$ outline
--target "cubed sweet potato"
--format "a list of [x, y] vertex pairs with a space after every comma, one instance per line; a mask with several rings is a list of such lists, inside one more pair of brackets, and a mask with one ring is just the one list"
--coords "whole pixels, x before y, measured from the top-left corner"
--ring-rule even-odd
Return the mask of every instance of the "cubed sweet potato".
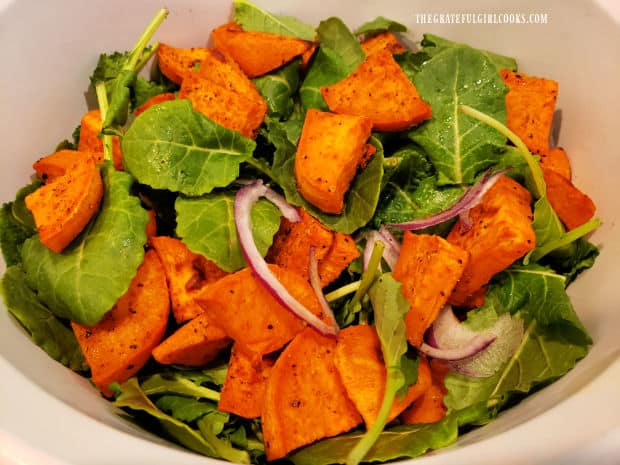
[[192, 74], [208, 53], [206, 48], [197, 47], [189, 48], [179, 48], [173, 47], [164, 43], [160, 43], [157, 52], [158, 64], [162, 74], [175, 83], [180, 85], [185, 77], [189, 74]]
[[434, 423], [443, 419], [447, 410], [443, 403], [444, 392], [442, 391], [441, 387], [435, 384], [431, 384], [427, 390], [416, 400], [412, 404], [412, 405], [401, 414], [399, 418], [405, 424], [415, 424]]
[[318, 264], [318, 270], [321, 281], [321, 285], [324, 287], [336, 280], [349, 265], [352, 262], [360, 256], [360, 253], [355, 242], [351, 236], [335, 231], [332, 245], [327, 254]]
[[211, 261], [199, 254], [193, 253], [181, 240], [164, 236], [150, 238], [150, 243], [162, 261], [164, 267], [169, 288], [172, 305], [172, 309], [175, 319], [179, 323], [192, 319], [203, 313], [202, 307], [195, 302], [195, 298], [200, 295], [201, 289], [219, 280], [228, 274]]
[[221, 396], [218, 406], [219, 410], [231, 413], [246, 418], [257, 418], [261, 416], [269, 374], [275, 361], [272, 357], [251, 357], [233, 346], [226, 375], [226, 379], [221, 392]]
[[[246, 354], [259, 356], [273, 352], [279, 349], [305, 328], [306, 323], [280, 304], [276, 299], [262, 284], [249, 267], [223, 278], [203, 290], [196, 300], [211, 317], [213, 322], [224, 330], [235, 342], [238, 349], [243, 350]], [[307, 280], [295, 272], [273, 265], [269, 265], [270, 269], [289, 292], [294, 297], [325, 322], [329, 322], [328, 316], [324, 315], [317, 297]]]
[[138, 116], [145, 111], [153, 106], [163, 102], [174, 100], [176, 97], [174, 93], [164, 93], [153, 96], [145, 102], [133, 112], [135, 116]]
[[62, 176], [73, 167], [73, 166], [83, 154], [77, 151], [65, 149], [53, 153], [37, 160], [33, 165], [33, 167], [39, 179], [45, 183], [53, 182], [57, 178]]
[[185, 98], [191, 100], [193, 108], [222, 126], [238, 132], [247, 137], [252, 138], [256, 136], [256, 131], [262, 123], [267, 111], [267, 107], [247, 98], [244, 94], [240, 94], [197, 73], [193, 73], [184, 78], [179, 94], [179, 98]]
[[572, 172], [569, 159], [564, 149], [557, 147], [539, 151], [540, 160], [540, 164], [543, 170], [550, 170], [556, 172], [565, 178], [570, 180], [572, 176]]
[[[381, 352], [381, 345], [374, 326], [366, 325], [354, 325], [341, 330], [338, 335], [334, 361], [340, 377], [349, 397], [363, 418], [367, 428], [370, 428], [375, 421], [380, 409], [385, 391], [386, 377], [386, 369]], [[410, 387], [405, 395], [394, 400], [387, 421], [391, 421], [427, 390], [431, 383], [430, 369], [426, 360], [422, 359], [419, 365], [417, 382]]]
[[500, 72], [503, 79], [509, 90], [505, 96], [508, 128], [521, 138], [531, 152], [537, 153], [549, 148], [549, 138], [558, 91], [558, 83], [553, 80], [529, 76], [521, 72], [515, 72], [505, 69]]
[[[64, 173], [56, 175], [53, 179], [30, 194], [25, 199], [26, 207], [32, 212], [40, 240], [45, 246], [54, 252], [59, 253], [77, 237], [97, 212], [103, 195], [103, 184], [100, 172], [93, 157], [89, 153], [65, 150], [61, 154], [53, 155], [57, 168], [65, 163]], [[60, 157], [65, 157], [71, 161], [63, 162], [57, 161]], [[43, 160], [39, 160], [41, 164], [46, 164]]]
[[[80, 125], [80, 134], [78, 144], [78, 151], [89, 152], [94, 156], [97, 163], [102, 163], [104, 158], [103, 149], [103, 142], [100, 136], [102, 125], [101, 114], [99, 109], [94, 109], [83, 115]], [[113, 164], [117, 170], [122, 170], [123, 166], [122, 155], [119, 136], [109, 136], [112, 138], [113, 158]]]
[[311, 328], [305, 328], [284, 350], [273, 367], [269, 376], [262, 414], [262, 426], [267, 460], [272, 461], [284, 457], [288, 452], [322, 438], [334, 436], [347, 431], [359, 424], [362, 419], [347, 394], [334, 363], [334, 355], [337, 341], [333, 338], [322, 336]]
[[151, 351], [163, 337], [168, 320], [169, 310], [169, 297], [163, 267], [155, 252], [148, 250], [127, 292], [96, 326], [88, 326], [72, 323], [71, 325], [91, 371], [93, 382], [106, 397], [113, 395], [108, 386], [113, 382], [123, 382], [141, 369], [151, 356]]
[[387, 50], [393, 54], [404, 53], [406, 49], [399, 41], [393, 33], [389, 31], [385, 31], [368, 38], [364, 40], [361, 44], [364, 53], [368, 56], [383, 50]]
[[250, 79], [265, 74], [282, 66], [312, 47], [312, 42], [307, 41], [292, 37], [272, 33], [256, 31], [244, 31], [237, 23], [228, 23], [220, 26], [212, 31], [212, 37], [216, 48], [229, 55], [236, 61]]
[[404, 237], [401, 250], [396, 267], [393, 271], [394, 278], [402, 283], [402, 293], [410, 304], [410, 308], [405, 317], [405, 321], [407, 329], [407, 338], [412, 345], [419, 347], [423, 340], [424, 333], [433, 322], [443, 307], [454, 288], [459, 281], [469, 261], [469, 253], [457, 245], [453, 245], [439, 236], [434, 235], [416, 234], [406, 231]]
[[507, 176], [502, 176], [489, 190], [478, 205], [469, 211], [471, 229], [464, 227], [460, 219], [452, 228], [447, 238], [448, 242], [461, 247], [470, 253], [470, 259], [448, 302], [454, 305], [462, 305], [495, 275], [534, 248], [536, 240], [532, 224], [533, 216], [530, 204], [531, 196], [528, 190]]
[[213, 324], [210, 320], [208, 315], [203, 313], [182, 326], [164, 340], [151, 351], [155, 360], [162, 364], [176, 364], [197, 367], [203, 366], [217, 357], [221, 350], [230, 345], [231, 341], [222, 329]]
[[552, 207], [560, 219], [569, 230], [573, 229], [585, 223], [593, 217], [596, 210], [596, 206], [590, 197], [577, 188], [570, 180], [553, 170], [543, 169], [544, 177], [547, 189], [547, 197]]
[[401, 131], [407, 129], [428, 119], [432, 116], [431, 107], [421, 99], [414, 85], [407, 77], [402, 69], [394, 59], [390, 51], [385, 49], [369, 55], [362, 63], [357, 70], [344, 79], [332, 85], [321, 87], [321, 93], [330, 110], [339, 114], [355, 115], [369, 118], [372, 122], [373, 129], [380, 131]]
[[370, 120], [364, 117], [347, 115], [338, 115], [310, 108], [306, 115], [295, 157], [294, 171], [299, 191], [307, 201], [326, 213], [340, 214], [344, 207], [344, 198], [360, 164], [364, 158], [366, 140], [370, 137], [372, 126]]

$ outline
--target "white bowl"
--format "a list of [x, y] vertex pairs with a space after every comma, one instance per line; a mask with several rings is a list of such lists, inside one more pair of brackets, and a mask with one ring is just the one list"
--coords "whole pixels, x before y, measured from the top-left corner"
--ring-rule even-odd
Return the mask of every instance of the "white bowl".
[[[494, 422], [461, 438], [454, 446], [416, 460], [421, 464], [620, 463], [620, 315], [617, 290], [620, 279], [620, 236], [617, 229], [620, 213], [617, 188], [620, 165], [617, 146], [620, 100], [617, 84], [620, 73], [620, 14], [617, 2], [577, 2], [514, 0], [500, 4], [494, 0], [450, 1], [338, 1], [325, 6], [318, 2], [256, 1], [273, 12], [298, 16], [315, 25], [325, 16], [341, 16], [352, 28], [380, 14], [406, 23], [417, 36], [427, 31], [517, 58], [523, 72], [555, 79], [561, 84], [558, 105], [563, 111], [561, 142], [572, 158], [576, 184], [594, 198], [603, 224], [591, 240], [603, 248], [595, 268], [583, 274], [570, 289], [575, 307], [595, 342], [589, 355], [567, 376], [504, 414]], [[7, 202], [30, 175], [33, 160], [51, 151], [57, 142], [69, 136], [85, 110], [88, 78], [101, 52], [128, 49], [160, 3], [147, 0], [66, 0], [59, 2], [28, 0], [0, 0], [0, 109], [1, 113], [0, 198]], [[110, 464], [197, 464], [211, 461], [158, 439], [120, 418], [87, 382], [47, 357], [2, 308], [0, 322], [0, 462], [27, 464], [61, 463], [99, 465]], [[205, 45], [211, 29], [227, 19], [232, 9], [229, 0], [166, 0], [171, 15], [156, 34], [158, 39], [179, 46]], [[519, 25], [499, 24], [416, 24], [416, 13], [455, 13], [459, 12], [547, 13], [548, 24]]]

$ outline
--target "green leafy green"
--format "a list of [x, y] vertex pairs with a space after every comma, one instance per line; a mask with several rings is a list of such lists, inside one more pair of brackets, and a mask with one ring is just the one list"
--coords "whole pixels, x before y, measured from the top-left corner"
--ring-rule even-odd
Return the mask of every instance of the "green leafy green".
[[378, 202], [383, 174], [383, 153], [382, 146], [376, 138], [371, 137], [370, 141], [378, 149], [365, 168], [358, 172], [345, 198], [345, 206], [343, 212], [339, 215], [331, 215], [320, 212], [303, 198], [297, 189], [294, 167], [294, 162], [296, 147], [290, 140], [284, 127], [279, 122], [271, 121], [268, 125], [267, 135], [271, 143], [276, 147], [272, 169], [276, 181], [284, 191], [287, 201], [297, 206], [301, 206], [333, 230], [348, 234], [367, 224], [374, 214]]
[[14, 201], [3, 204], [0, 210], [0, 244], [5, 262], [8, 266], [14, 265], [21, 262], [21, 250], [23, 243], [37, 232], [32, 215], [25, 205], [24, 199], [29, 193], [34, 192], [37, 188], [41, 186], [41, 182], [36, 181], [18, 190]]
[[37, 291], [40, 298], [56, 316], [88, 325], [96, 324], [128, 289], [138, 267], [142, 263], [146, 238], [145, 230], [149, 217], [146, 211], [141, 207], [139, 199], [129, 194], [133, 179], [128, 173], [115, 171], [109, 163], [102, 167], [104, 195], [100, 211], [80, 235], [60, 254], [50, 251], [34, 236], [25, 242], [22, 249], [23, 265], [28, 285]]
[[[190, 423], [195, 421], [205, 415], [213, 414], [222, 417], [220, 423], [222, 427], [227, 420], [229, 415], [224, 412], [219, 412], [217, 408], [217, 404], [213, 402], [207, 402], [188, 397], [176, 395], [164, 395], [155, 400], [155, 405], [160, 409], [170, 414], [175, 418], [186, 423]], [[142, 384], [141, 387], [146, 394]]]
[[220, 126], [193, 109], [189, 100], [176, 100], [162, 103], [147, 110], [138, 116], [127, 132], [122, 142], [123, 159], [127, 170], [140, 182], [156, 189], [166, 189], [192, 196], [200, 195], [211, 192], [215, 187], [226, 187], [239, 176], [239, 164], [251, 157], [256, 144], [253, 140], [244, 137], [239, 133]]
[[[381, 434], [387, 422], [390, 410], [397, 394], [408, 388], [401, 361], [407, 352], [407, 342], [406, 329], [404, 317], [409, 309], [409, 304], [401, 292], [401, 284], [389, 273], [381, 275], [369, 290], [369, 294], [372, 304], [376, 330], [381, 344], [381, 349], [386, 369], [386, 381], [383, 399], [375, 421], [365, 434], [355, 445], [351, 450], [347, 458], [347, 465], [357, 465], [364, 459]], [[409, 378], [414, 383], [417, 377]]]
[[422, 51], [414, 52], [410, 50], [406, 50], [405, 52], [394, 54], [394, 58], [410, 81], [414, 83], [414, 78], [416, 74], [421, 68], [424, 62], [430, 59], [430, 56], [426, 53]]
[[234, 0], [234, 16], [235, 22], [241, 25], [244, 30], [250, 30], [268, 32], [288, 36], [296, 37], [304, 40], [311, 41], [315, 39], [316, 33], [313, 27], [306, 24], [293, 17], [272, 14], [245, 0]]
[[75, 371], [86, 371], [88, 368], [83, 357], [82, 352], [73, 332], [53, 315], [37, 296], [26, 284], [26, 277], [20, 265], [8, 267], [2, 279], [2, 292], [5, 304], [9, 311], [29, 333], [33, 341], [47, 353], [50, 357]]
[[315, 108], [323, 110], [328, 109], [320, 92], [320, 87], [333, 84], [345, 78], [357, 68], [366, 57], [359, 42], [344, 23], [339, 18], [331, 17], [321, 22], [317, 30], [318, 34], [319, 48], [308, 70], [305, 78], [299, 89], [300, 98], [304, 109]]
[[[423, 48], [423, 52], [432, 57], [447, 48], [471, 47], [465, 44], [457, 43], [433, 34], [424, 34], [421, 44]], [[508, 69], [513, 71], [517, 71], [517, 64], [515, 59], [513, 58], [478, 49], [475, 49], [486, 56], [495, 66], [497, 70]]]
[[408, 135], [425, 150], [438, 173], [439, 185], [472, 183], [478, 173], [499, 161], [505, 145], [505, 137], [494, 129], [471, 117], [459, 112], [459, 105], [469, 105], [501, 121], [506, 121], [506, 112], [504, 98], [506, 87], [492, 62], [482, 53], [467, 47], [459, 47], [445, 49], [423, 64], [420, 70], [414, 77], [415, 84], [421, 96], [433, 109], [433, 118], [414, 129]]
[[266, 100], [268, 107], [268, 115], [272, 117], [288, 118], [293, 110], [293, 95], [296, 94], [299, 84], [299, 73], [301, 61], [298, 59], [266, 75], [253, 79], [253, 81], [260, 93]]
[[592, 267], [600, 252], [598, 247], [584, 238], [581, 238], [572, 243], [568, 254], [552, 254], [545, 257], [540, 263], [550, 266], [558, 273], [566, 277], [566, 287], [582, 272]]
[[141, 386], [144, 393], [149, 396], [159, 394], [172, 393], [192, 397], [196, 399], [206, 399], [215, 401], [219, 401], [220, 397], [219, 392], [199, 384], [193, 381], [179, 372], [171, 372], [169, 373], [158, 373], [150, 376], [142, 381]]
[[374, 19], [363, 24], [354, 31], [354, 35], [372, 35], [383, 32], [406, 32], [408, 27], [396, 21], [380, 16], [379, 16]]
[[[192, 251], [203, 255], [217, 264], [223, 270], [232, 272], [243, 268], [246, 264], [238, 240], [234, 217], [234, 195], [226, 193], [216, 193], [197, 198], [179, 197], [176, 202], [177, 218], [177, 234]], [[252, 209], [252, 220], [254, 239], [261, 254], [266, 254], [280, 225], [280, 212], [277, 207], [267, 200], [259, 200]]]

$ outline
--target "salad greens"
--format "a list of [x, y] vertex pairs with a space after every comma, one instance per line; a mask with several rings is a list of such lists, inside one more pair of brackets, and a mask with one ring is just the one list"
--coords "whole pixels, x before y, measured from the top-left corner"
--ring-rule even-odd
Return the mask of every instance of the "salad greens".
[[[246, 30], [267, 32], [314, 42], [318, 47], [309, 63], [297, 58], [252, 81], [267, 103], [268, 113], [254, 141], [218, 124], [181, 99], [156, 104], [134, 119], [129, 113], [155, 95], [179, 89], [157, 70], [150, 80], [137, 74], [158, 47], [147, 44], [168, 12], [160, 10], [131, 51], [102, 54], [90, 80], [93, 87], [105, 88], [103, 134], [121, 136], [125, 172], [115, 170], [109, 161], [100, 166], [105, 191], [99, 212], [63, 253], [53, 253], [42, 244], [24, 198], [41, 186], [39, 180], [27, 185], [0, 209], [0, 244], [7, 269], [1, 282], [6, 307], [33, 340], [55, 360], [88, 377], [88, 367], [69, 322], [95, 326], [128, 289], [145, 254], [148, 207], [156, 212], [159, 233], [172, 236], [228, 273], [248, 266], [237, 236], [234, 202], [238, 189], [250, 179], [261, 178], [294, 206], [303, 208], [330, 230], [353, 235], [362, 249], [368, 231], [440, 212], [455, 203], [486, 169], [503, 170], [532, 192], [536, 248], [490, 280], [483, 304], [465, 314], [462, 325], [476, 332], [491, 328], [504, 314], [519, 321], [524, 332], [518, 347], [501, 352], [488, 376], [476, 377], [452, 372], [444, 378], [446, 417], [434, 423], [407, 425], [387, 421], [391, 404], [417, 382], [419, 357], [407, 342], [405, 318], [409, 305], [397, 280], [380, 264], [384, 245], [378, 241], [365, 272], [357, 260], [329, 287], [331, 306], [339, 325], [372, 324], [377, 330], [387, 377], [377, 421], [366, 431], [361, 427], [292, 451], [286, 459], [297, 465], [320, 465], [385, 461], [414, 457], [453, 443], [464, 430], [490, 422], [502, 410], [564, 375], [587, 354], [592, 341], [569, 300], [566, 287], [595, 262], [600, 249], [585, 237], [601, 223], [597, 218], [567, 232], [548, 200], [541, 168], [522, 141], [506, 127], [506, 87], [498, 70], [517, 70], [516, 60], [427, 33], [417, 50], [408, 50], [393, 57], [433, 111], [432, 119], [399, 133], [374, 132], [368, 142], [377, 150], [351, 182], [342, 214], [323, 214], [298, 192], [294, 163], [305, 114], [310, 109], [329, 110], [319, 89], [348, 77], [366, 58], [358, 36], [369, 37], [382, 32], [406, 32], [404, 24], [379, 16], [352, 31], [340, 18], [329, 17], [315, 28], [293, 17], [271, 14], [245, 0], [234, 0], [234, 20]], [[217, 410], [231, 355], [227, 349], [208, 365], [193, 369], [150, 362], [137, 375], [113, 385], [114, 405], [147, 421], [144, 425], [198, 453], [243, 464], [266, 462], [260, 418], [248, 419]], [[272, 202], [262, 199], [251, 210], [252, 235], [261, 254], [267, 256], [282, 223], [281, 212]], [[445, 237], [455, 223], [455, 218], [419, 232]], [[61, 143], [60, 148], [76, 148], [80, 128], [74, 133], [75, 143]]]

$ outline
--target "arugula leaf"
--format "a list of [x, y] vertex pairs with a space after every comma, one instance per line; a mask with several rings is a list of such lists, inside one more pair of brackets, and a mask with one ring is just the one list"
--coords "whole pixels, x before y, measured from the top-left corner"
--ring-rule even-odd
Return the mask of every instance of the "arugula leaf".
[[23, 265], [28, 285], [37, 291], [40, 298], [56, 316], [88, 325], [96, 324], [127, 290], [144, 256], [145, 230], [149, 217], [146, 211], [141, 207], [139, 199], [130, 195], [133, 179], [128, 173], [116, 171], [109, 163], [102, 166], [104, 193], [101, 210], [80, 235], [60, 254], [50, 251], [34, 236], [25, 242], [22, 249]]
[[293, 96], [297, 91], [299, 84], [299, 75], [301, 60], [297, 59], [290, 63], [266, 75], [253, 79], [253, 81], [261, 95], [265, 98], [268, 108], [268, 115], [271, 117], [288, 118], [293, 110]]
[[26, 208], [24, 199], [29, 194], [39, 188], [41, 184], [38, 180], [18, 190], [14, 201], [3, 204], [0, 210], [0, 244], [5, 262], [8, 266], [14, 265], [21, 262], [21, 248], [26, 239], [32, 236], [37, 232], [33, 217], [30, 211]]
[[116, 386], [117, 395], [114, 403], [115, 407], [126, 408], [136, 411], [141, 411], [157, 419], [164, 430], [179, 443], [193, 451], [215, 458], [223, 458], [241, 463], [249, 463], [249, 456], [245, 452], [230, 448], [223, 447], [222, 441], [212, 435], [204, 435], [180, 420], [163, 412], [144, 394], [136, 378], [132, 377], [128, 381]]
[[584, 238], [581, 238], [571, 244], [569, 253], [565, 254], [552, 254], [545, 257], [541, 264], [550, 266], [558, 273], [566, 277], [566, 286], [573, 282], [580, 273], [592, 267], [600, 252], [599, 248]]
[[365, 55], [357, 38], [353, 35], [345, 24], [339, 18], [331, 17], [321, 22], [317, 28], [319, 47], [302, 83], [299, 90], [300, 97], [304, 110], [315, 108], [323, 110], [329, 110], [320, 92], [320, 87], [333, 84], [343, 79], [353, 72], [365, 60]]
[[220, 126], [193, 109], [190, 100], [175, 100], [165, 102], [150, 108], [137, 117], [122, 140], [123, 159], [127, 170], [141, 183], [157, 189], [166, 189], [192, 196], [200, 195], [211, 192], [214, 188], [227, 186], [239, 176], [239, 164], [250, 158], [256, 145], [254, 141], [243, 136], [239, 133]]
[[407, 344], [406, 329], [404, 317], [409, 309], [409, 304], [401, 292], [401, 283], [395, 280], [390, 273], [381, 275], [369, 290], [369, 294], [372, 304], [376, 330], [381, 344], [381, 348], [386, 369], [386, 381], [383, 399], [378, 413], [374, 423], [351, 450], [347, 458], [347, 465], [357, 465], [364, 459], [373, 445], [377, 441], [387, 422], [390, 410], [396, 396], [405, 386], [406, 380], [401, 361], [407, 352]]
[[234, 0], [234, 21], [242, 26], [244, 30], [250, 30], [267, 32], [294, 37], [309, 41], [314, 41], [316, 33], [313, 27], [304, 23], [293, 17], [272, 14], [245, 0]]
[[403, 70], [408, 79], [412, 82], [414, 82], [414, 76], [421, 68], [424, 62], [428, 61], [431, 57], [423, 51], [415, 52], [408, 50], [398, 54], [394, 54], [393, 56], [396, 61]]
[[[179, 197], [175, 205], [177, 213], [177, 234], [192, 251], [203, 255], [224, 270], [231, 272], [239, 270], [246, 265], [238, 240], [234, 217], [234, 195], [227, 193], [218, 193], [196, 198]], [[252, 210], [252, 223], [254, 239], [261, 254], [265, 255], [272, 243], [273, 237], [280, 227], [280, 210], [269, 201], [263, 199], [256, 203]]]
[[382, 189], [389, 183], [395, 183], [407, 190], [414, 189], [422, 179], [434, 175], [434, 170], [425, 153], [417, 146], [413, 144], [407, 144], [397, 149], [392, 155], [384, 157], [384, 175], [382, 181]]
[[284, 191], [287, 201], [297, 206], [301, 206], [327, 226], [336, 231], [349, 234], [366, 225], [372, 217], [378, 203], [383, 173], [383, 149], [377, 138], [371, 137], [370, 141], [377, 149], [367, 166], [356, 175], [345, 198], [345, 206], [343, 212], [339, 215], [330, 215], [319, 211], [304, 199], [297, 189], [296, 180], [294, 172], [294, 161], [296, 146], [292, 143], [284, 126], [276, 121], [269, 121], [266, 135], [271, 143], [276, 147], [272, 169], [276, 181]]
[[[468, 45], [455, 42], [449, 40], [436, 35], [426, 33], [423, 37], [421, 44], [424, 52], [431, 56], [438, 54], [446, 48], [471, 47]], [[506, 69], [517, 71], [517, 64], [515, 59], [513, 58], [497, 54], [484, 50], [478, 49], [474, 49], [484, 54], [495, 66], [497, 70]]]
[[26, 277], [21, 267], [19, 265], [9, 267], [2, 278], [2, 293], [5, 304], [9, 311], [29, 333], [33, 341], [51, 357], [74, 371], [85, 371], [89, 369], [83, 357], [82, 352], [73, 332], [57, 319], [39, 299], [36, 294], [26, 284]]
[[363, 24], [354, 31], [354, 35], [374, 35], [383, 32], [406, 32], [408, 27], [396, 21], [380, 16], [379, 16], [374, 19]]
[[471, 117], [459, 112], [459, 105], [469, 105], [505, 123], [506, 113], [504, 97], [506, 87], [492, 62], [484, 54], [467, 47], [447, 48], [423, 64], [420, 70], [414, 77], [414, 82], [422, 98], [433, 107], [433, 118], [409, 132], [409, 137], [426, 151], [438, 174], [439, 185], [472, 183], [477, 173], [499, 161], [506, 141], [505, 137], [494, 129]]
[[182, 395], [198, 399], [203, 399], [219, 401], [220, 397], [219, 392], [201, 385], [184, 376], [181, 372], [167, 372], [165, 373], [158, 373], [150, 376], [142, 381], [141, 386], [144, 393], [149, 396], [159, 394], [165, 394], [170, 393]]
[[[167, 412], [177, 419], [186, 423], [191, 423], [206, 415], [213, 414], [221, 417], [223, 421], [221, 421], [222, 428], [229, 416], [227, 413], [218, 411], [216, 403], [202, 401], [188, 397], [176, 395], [164, 395], [155, 400], [155, 405], [163, 411]], [[145, 393], [143, 384], [141, 387]]]

